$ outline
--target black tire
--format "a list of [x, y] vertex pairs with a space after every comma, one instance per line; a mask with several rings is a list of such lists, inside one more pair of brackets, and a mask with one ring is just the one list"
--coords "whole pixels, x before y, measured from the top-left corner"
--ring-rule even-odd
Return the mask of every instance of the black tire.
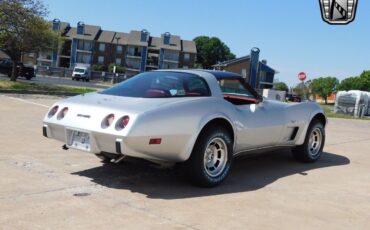
[[[204, 187], [213, 187], [218, 185], [224, 181], [228, 175], [232, 164], [233, 156], [233, 145], [232, 140], [228, 131], [221, 127], [211, 127], [201, 132], [201, 133], [197, 140], [190, 157], [185, 163], [183, 169], [187, 170], [186, 171], [186, 176], [195, 184]], [[211, 170], [205, 162], [206, 156], [208, 156], [208, 161], [212, 166], [212, 164], [217, 165], [217, 160], [219, 160], [219, 164], [215, 167], [214, 174], [213, 176]], [[217, 148], [222, 146], [223, 144], [227, 152], [222, 152], [222, 148]], [[218, 152], [217, 153], [217, 159], [213, 160], [215, 155], [214, 151]], [[213, 147], [213, 153], [209, 151], [211, 146]], [[220, 170], [216, 173], [216, 170], [221, 164]], [[221, 157], [219, 156], [226, 156], [226, 159]], [[212, 163], [216, 160], [216, 164]]]
[[[310, 125], [307, 131], [303, 145], [298, 146], [292, 149], [292, 153], [294, 157], [297, 161], [308, 163], [310, 162], [314, 162], [318, 160], [322, 154], [322, 152], [325, 142], [325, 130], [324, 125], [321, 121], [317, 120], [313, 120]], [[311, 142], [310, 143], [310, 138], [313, 134], [312, 138], [313, 138]], [[317, 141], [321, 138], [319, 142]], [[315, 143], [316, 141], [316, 145], [315, 147]]]
[[31, 80], [32, 77], [26, 77], [27, 80]]

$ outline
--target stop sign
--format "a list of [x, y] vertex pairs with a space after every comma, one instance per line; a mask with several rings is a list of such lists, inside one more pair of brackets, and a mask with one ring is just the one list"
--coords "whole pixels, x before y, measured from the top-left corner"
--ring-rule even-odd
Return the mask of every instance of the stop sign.
[[298, 77], [300, 81], [304, 81], [306, 78], [306, 74], [304, 72], [300, 72], [298, 75]]

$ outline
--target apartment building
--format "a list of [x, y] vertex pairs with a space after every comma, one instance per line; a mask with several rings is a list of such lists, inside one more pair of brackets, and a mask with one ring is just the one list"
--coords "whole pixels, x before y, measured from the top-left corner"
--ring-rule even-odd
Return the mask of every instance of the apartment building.
[[[249, 80], [251, 60], [251, 56], [247, 55], [242, 57], [226, 61], [213, 65], [213, 68], [217, 70], [223, 70], [237, 73], [241, 75], [248, 82]], [[257, 69], [258, 69], [256, 89], [269, 89], [273, 88], [274, 76], [279, 72], [267, 65], [267, 60], [263, 60], [258, 62]]]
[[193, 68], [195, 63], [196, 55], [196, 47], [194, 41], [182, 40], [178, 35], [172, 35], [168, 32], [164, 33], [159, 37], [150, 36], [149, 31], [145, 30], [138, 31], [134, 30], [128, 33], [102, 30], [100, 26], [87, 25], [82, 22], [78, 22], [76, 27], [71, 27], [69, 23], [56, 19], [51, 22], [51, 29], [59, 33], [64, 42], [54, 51], [44, 52], [39, 54], [37, 60], [38, 65], [46, 66], [72, 68], [77, 65], [87, 66], [100, 65], [107, 70], [110, 63], [125, 67], [127, 75], [133, 75], [141, 72], [158, 69], [179, 68]]

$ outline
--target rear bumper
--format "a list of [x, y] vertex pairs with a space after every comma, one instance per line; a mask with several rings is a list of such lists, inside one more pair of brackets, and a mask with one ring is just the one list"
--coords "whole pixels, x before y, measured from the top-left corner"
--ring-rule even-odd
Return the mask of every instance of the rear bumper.
[[[65, 127], [60, 125], [52, 124], [43, 124], [42, 131], [44, 137], [55, 139], [64, 143], [65, 143], [68, 148], [74, 148], [74, 146], [69, 145], [68, 142], [70, 130], [75, 130], [89, 133], [90, 139], [90, 149], [84, 151], [96, 154], [103, 152], [113, 153], [118, 155], [123, 154], [129, 156], [151, 160], [167, 162], [180, 162], [186, 160], [183, 156], [186, 156], [184, 149], [187, 144], [190, 137], [180, 136], [171, 136], [173, 135], [165, 136], [162, 140], [162, 144], [158, 145], [150, 145], [149, 140], [153, 137], [142, 135], [144, 136], [129, 137], [92, 131]], [[179, 142], [177, 144], [173, 142]]]

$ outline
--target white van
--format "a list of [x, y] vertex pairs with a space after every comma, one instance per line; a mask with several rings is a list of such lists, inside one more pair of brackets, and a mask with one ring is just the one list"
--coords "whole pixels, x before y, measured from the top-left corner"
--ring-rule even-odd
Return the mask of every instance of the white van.
[[76, 80], [78, 81], [80, 80], [88, 82], [90, 79], [90, 72], [88, 67], [80, 66], [75, 66], [72, 73], [72, 80]]

